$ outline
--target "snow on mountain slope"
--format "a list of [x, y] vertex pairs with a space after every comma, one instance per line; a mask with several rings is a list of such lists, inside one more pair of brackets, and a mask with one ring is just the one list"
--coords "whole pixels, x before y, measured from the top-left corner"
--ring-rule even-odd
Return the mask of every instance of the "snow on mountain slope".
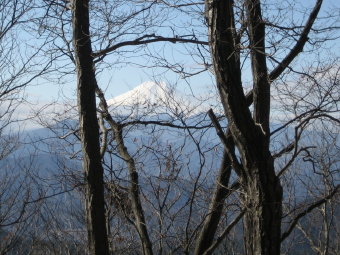
[[130, 106], [140, 104], [142, 105], [147, 104], [161, 104], [167, 101], [167, 94], [171, 94], [170, 88], [168, 88], [166, 84], [162, 82], [158, 83], [149, 81], [141, 84], [135, 88], [127, 92], [112, 99], [108, 100], [108, 105], [113, 106], [117, 106], [121, 105]]
[[141, 84], [135, 88], [121, 95], [107, 101], [108, 105], [118, 114], [126, 114], [126, 113], [134, 115], [147, 114], [151, 115], [156, 114], [168, 113], [177, 114], [184, 114], [186, 117], [200, 113], [207, 112], [209, 108], [213, 107], [213, 105], [217, 103], [216, 97], [211, 95], [199, 96], [186, 95], [163, 82], [155, 83], [157, 82], [149, 81]]

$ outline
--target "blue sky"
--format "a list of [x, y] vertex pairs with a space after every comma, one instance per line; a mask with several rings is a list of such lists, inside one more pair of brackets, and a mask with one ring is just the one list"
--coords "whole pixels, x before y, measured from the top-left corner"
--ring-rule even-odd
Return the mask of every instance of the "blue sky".
[[[156, 68], [139, 68], [138, 66], [127, 64], [117, 68], [110, 69], [106, 69], [97, 76], [98, 81], [101, 87], [107, 91], [106, 96], [108, 98], [114, 97], [132, 89], [143, 82], [151, 80], [162, 81], [172, 84], [178, 84], [180, 90], [184, 90], [188, 92], [192, 89], [204, 93], [213, 90], [213, 77], [207, 72], [201, 74], [186, 80], [181, 79], [178, 75], [170, 71], [166, 72], [163, 76], [164, 69]], [[61, 83], [48, 81], [39, 79], [35, 83], [36, 85], [29, 87], [26, 91], [28, 97], [38, 100], [42, 103], [58, 99], [61, 95], [70, 98], [75, 98], [75, 90], [76, 82], [75, 77], [71, 77], [65, 84]], [[170, 58], [183, 64], [195, 68], [200, 68], [198, 64], [192, 61], [190, 57], [183, 54], [186, 50], [184, 45], [176, 44], [171, 44], [163, 49], [160, 45], [156, 43], [149, 46], [155, 50], [164, 51], [164, 54]], [[330, 10], [329, 7], [340, 7], [339, 1], [335, 0], [326, 0], [324, 4], [323, 10]], [[339, 43], [339, 39], [335, 42], [331, 42], [335, 46], [335, 51], [340, 50]], [[140, 63], [147, 60], [141, 57], [136, 57], [133, 61]], [[314, 4], [314, 1], [307, 1], [302, 4], [310, 6]], [[245, 80], [250, 80], [248, 73], [249, 73], [249, 66], [246, 71]], [[325, 14], [323, 11], [320, 16]]]

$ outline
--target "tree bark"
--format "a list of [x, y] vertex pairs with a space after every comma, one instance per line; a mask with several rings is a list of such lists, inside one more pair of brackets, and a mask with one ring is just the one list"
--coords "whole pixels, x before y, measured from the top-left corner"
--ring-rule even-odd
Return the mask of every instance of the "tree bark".
[[244, 236], [245, 254], [250, 255], [266, 254], [267, 255], [271, 254], [276, 255], [280, 255], [280, 246], [281, 242], [280, 238], [281, 232], [282, 202], [282, 189], [278, 178], [270, 173], [274, 171], [270, 164], [267, 164], [264, 160], [264, 163], [251, 169], [252, 174], [248, 177], [251, 178], [243, 187], [244, 194], [243, 198], [243, 202], [247, 208], [244, 218]]
[[73, 16], [72, 20], [73, 26], [73, 41], [74, 45], [77, 74], [77, 91], [78, 101], [79, 121], [81, 137], [81, 141], [83, 156], [83, 167], [85, 174], [85, 204], [86, 220], [88, 235], [88, 244], [90, 254], [103, 255], [109, 255], [109, 250], [104, 203], [103, 168], [101, 162], [99, 138], [99, 129], [97, 117], [95, 92], [96, 86], [96, 82], [95, 73], [93, 67], [93, 61], [89, 28], [89, 0], [75, 0], [73, 3]]
[[206, 12], [209, 28], [209, 40], [215, 73], [217, 86], [225, 113], [228, 119], [228, 124], [234, 141], [239, 151], [241, 160], [239, 177], [243, 191], [242, 199], [246, 208], [245, 219], [245, 253], [249, 255], [257, 254], [280, 255], [280, 245], [282, 194], [282, 189], [278, 178], [275, 173], [273, 159], [269, 149], [269, 127], [270, 95], [267, 68], [265, 63], [264, 32], [264, 26], [261, 19], [260, 1], [245, 1], [248, 12], [248, 25], [250, 37], [251, 56], [254, 88], [253, 87], [254, 119], [249, 109], [246, 97], [243, 92], [239, 54], [239, 48], [234, 21], [233, 2], [227, 1], [207, 0], [206, 5]]
[[[266, 62], [265, 49], [265, 25], [262, 19], [260, 0], [245, 0], [249, 35], [251, 63], [253, 79], [253, 93], [254, 109], [253, 118], [256, 125], [260, 126], [262, 133], [258, 138], [259, 152], [253, 161], [253, 167], [246, 169], [248, 180], [244, 187], [244, 204], [250, 209], [246, 213], [244, 221], [245, 249], [247, 255], [260, 254], [280, 254], [281, 219], [282, 213], [282, 189], [278, 178], [275, 173], [274, 166], [274, 162], [269, 150], [270, 132], [269, 122], [270, 108], [270, 86]], [[252, 148], [256, 150], [256, 145]]]

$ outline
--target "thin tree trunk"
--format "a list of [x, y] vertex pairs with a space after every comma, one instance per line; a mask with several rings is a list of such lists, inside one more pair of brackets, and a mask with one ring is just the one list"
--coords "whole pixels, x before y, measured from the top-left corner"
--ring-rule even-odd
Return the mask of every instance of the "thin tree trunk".
[[139, 178], [134, 159], [130, 155], [124, 143], [121, 126], [114, 125], [113, 127], [116, 138], [119, 153], [126, 163], [128, 167], [130, 179], [129, 194], [131, 196], [132, 212], [134, 216], [135, 225], [137, 229], [142, 244], [143, 254], [146, 255], [153, 255], [152, 244], [148, 233], [140, 196]]
[[199, 235], [195, 250], [195, 255], [203, 254], [212, 244], [217, 230], [218, 225], [220, 221], [224, 206], [225, 199], [230, 192], [227, 188], [229, 184], [229, 181], [231, 173], [231, 165], [229, 161], [228, 155], [224, 151], [223, 157], [220, 168], [219, 174], [216, 180], [216, 189], [212, 199], [209, 207], [208, 214], [204, 220], [202, 229]]
[[139, 235], [142, 244], [143, 254], [146, 255], [153, 255], [152, 244], [148, 232], [142, 204], [140, 197], [140, 192], [139, 179], [137, 170], [135, 162], [133, 158], [128, 151], [126, 147], [124, 142], [122, 130], [122, 126], [115, 122], [112, 117], [108, 110], [108, 106], [106, 100], [102, 92], [98, 87], [97, 94], [100, 100], [100, 106], [106, 120], [112, 128], [117, 145], [118, 152], [122, 159], [126, 162], [129, 172], [130, 181], [129, 190], [129, 195], [131, 199], [131, 207], [134, 218], [134, 223]]
[[74, 12], [73, 13], [73, 41], [74, 45], [77, 74], [77, 85], [79, 120], [83, 158], [83, 167], [85, 174], [85, 204], [86, 220], [88, 235], [88, 243], [90, 255], [108, 255], [109, 251], [104, 203], [103, 168], [101, 162], [99, 138], [99, 129], [96, 110], [96, 101], [95, 96], [96, 82], [95, 73], [93, 67], [93, 62], [90, 36], [89, 35], [89, 17], [88, 0], [75, 0], [73, 3]]

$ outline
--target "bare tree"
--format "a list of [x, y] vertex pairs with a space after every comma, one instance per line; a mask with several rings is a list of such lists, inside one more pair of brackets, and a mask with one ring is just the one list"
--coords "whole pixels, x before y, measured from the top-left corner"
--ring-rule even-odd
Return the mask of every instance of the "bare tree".
[[[322, 1], [317, 1], [315, 6], [300, 34], [297, 41], [291, 50], [275, 68], [270, 72], [267, 66], [266, 43], [268, 43], [265, 27], [266, 23], [263, 19], [261, 1], [245, 1], [241, 3], [241, 8], [245, 11], [240, 23], [236, 25], [240, 20], [236, 18], [235, 11], [239, 6], [230, 1], [206, 1], [206, 13], [209, 29], [209, 39], [217, 86], [228, 122], [230, 131], [229, 138], [219, 131], [225, 141], [224, 145], [231, 165], [237, 174], [242, 191], [241, 197], [243, 205], [246, 209], [244, 218], [245, 254], [280, 254], [281, 238], [281, 225], [283, 193], [279, 178], [282, 172], [275, 172], [274, 159], [269, 146], [271, 133], [270, 128], [270, 86], [283, 72], [304, 48], [313, 24], [321, 7]], [[249, 51], [252, 76], [252, 91], [245, 96], [242, 80], [241, 57], [240, 53], [244, 47], [242, 40], [242, 34], [245, 29], [247, 33], [246, 47]], [[232, 145], [228, 140], [233, 140], [239, 153], [240, 161], [236, 156]], [[248, 109], [250, 102], [254, 103], [252, 110]], [[334, 100], [333, 105], [337, 105], [337, 100]], [[332, 116], [327, 117], [332, 120]], [[201, 252], [196, 250], [197, 254]]]
[[25, 97], [24, 90], [36, 79], [46, 72], [49, 65], [49, 61], [37, 59], [40, 52], [39, 44], [36, 44], [34, 49], [25, 41], [32, 37], [25, 33], [34, 15], [33, 11], [34, 1], [26, 0], [21, 0], [9, 1], [5, 0], [0, 2], [0, 122], [0, 162], [1, 166], [0, 177], [0, 222], [1, 236], [0, 253], [5, 254], [12, 251], [17, 252], [24, 248], [23, 241], [31, 225], [29, 221], [39, 213], [40, 203], [36, 200], [40, 195], [33, 177], [36, 170], [34, 163], [34, 151], [24, 157], [23, 143], [25, 139], [21, 133], [21, 129], [25, 120], [30, 119], [26, 116], [23, 116], [20, 112], [25, 101]]
[[[150, 15], [156, 11], [152, 8], [156, 3], [148, 2], [134, 6], [134, 1], [130, 1], [123, 4], [118, 1], [111, 3], [98, 4], [94, 1], [88, 2], [75, 1], [69, 6], [72, 10], [74, 55], [68, 36], [70, 31], [65, 28], [65, 24], [69, 24], [69, 15], [62, 3], [46, 1], [47, 11], [39, 26], [63, 41], [66, 47], [60, 54], [69, 58], [77, 66], [78, 86], [78, 101], [80, 120], [80, 131], [83, 150], [83, 154], [85, 178], [88, 186], [86, 194], [89, 238], [90, 252], [104, 254], [108, 253], [108, 243], [104, 228], [105, 224], [104, 203], [103, 174], [101, 163], [101, 151], [99, 147], [99, 133], [94, 90], [96, 90], [100, 101], [100, 111], [103, 118], [110, 126], [116, 141], [118, 152], [128, 166], [129, 176], [129, 193], [134, 217], [130, 222], [136, 227], [145, 254], [152, 254], [151, 242], [147, 229], [141, 202], [138, 175], [134, 160], [124, 145], [122, 130], [123, 126], [112, 118], [107, 106], [104, 96], [97, 84], [94, 70], [100, 70], [100, 64], [111, 55], [124, 47], [135, 46], [140, 46], [163, 41], [197, 44], [207, 44], [196, 39], [193, 35], [177, 36], [163, 36], [152, 33], [152, 26], [148, 25], [151, 20], [155, 25], [158, 21]], [[60, 17], [61, 33], [56, 34], [56, 26], [46, 26], [44, 22], [50, 24], [48, 18], [51, 12], [56, 11], [59, 17], [59, 9], [66, 18]], [[116, 7], [121, 8], [125, 16], [121, 17], [119, 13], [111, 18], [110, 10]], [[106, 23], [99, 19], [91, 21], [89, 19], [92, 14], [109, 17]], [[135, 23], [134, 19], [138, 20], [139, 16], [145, 15], [141, 23]], [[105, 137], [103, 132], [103, 150], [105, 153]], [[162, 21], [166, 19], [160, 15], [156, 17]], [[90, 6], [94, 12], [88, 14]], [[96, 43], [92, 46], [90, 39]], [[85, 145], [91, 141], [91, 146]], [[89, 109], [89, 102], [93, 105]], [[90, 111], [89, 115], [84, 112]], [[91, 161], [95, 162], [93, 167]], [[113, 28], [112, 24], [117, 24]], [[91, 115], [91, 119], [86, 118]], [[91, 47], [96, 49], [92, 51]]]
[[86, 186], [85, 196], [86, 202], [86, 217], [88, 233], [89, 247], [90, 254], [109, 254], [109, 249], [107, 235], [104, 200], [103, 168], [101, 162], [99, 139], [99, 128], [97, 118], [96, 104], [95, 97], [95, 92], [97, 87], [92, 54], [89, 26], [89, 1], [74, 1], [72, 5], [73, 11], [73, 40], [75, 52], [75, 58], [77, 70], [78, 84], [77, 88], [80, 130], [83, 154], [83, 166], [85, 174]]
[[[338, 109], [336, 61], [329, 63], [329, 67], [311, 65], [309, 69], [295, 64], [301, 52], [318, 54], [319, 45], [333, 38], [327, 30], [336, 31], [336, 26], [315, 26], [322, 2], [317, 0], [313, 9], [297, 24], [281, 24], [294, 10], [286, 8], [277, 8], [279, 15], [273, 18], [271, 4], [260, 5], [260, 1], [207, 1], [205, 13], [209, 29], [210, 59], [204, 27], [201, 23], [199, 29], [186, 34], [176, 25], [177, 15], [168, 27], [162, 18], [178, 11], [202, 23], [202, 2], [189, 1], [179, 4], [171, 4], [167, 1], [111, 1], [75, 2], [69, 6], [73, 11], [73, 21], [85, 22], [80, 30], [71, 37], [70, 28], [70, 13], [61, 2], [46, 1], [48, 11], [41, 25], [54, 39], [50, 51], [69, 61], [59, 70], [64, 74], [72, 75], [76, 63], [78, 81], [80, 125], [68, 125], [59, 136], [69, 143], [72, 152], [71, 158], [81, 158], [89, 168], [85, 171], [87, 210], [90, 251], [95, 254], [95, 245], [102, 246], [104, 252], [123, 252], [139, 249], [146, 254], [175, 252], [182, 253], [211, 254], [230, 237], [231, 231], [239, 231], [244, 237], [245, 254], [279, 254], [281, 244], [294, 230], [302, 218], [337, 194], [335, 185], [322, 196], [314, 196], [309, 205], [305, 205], [294, 215], [294, 203], [286, 197], [291, 183], [284, 182], [295, 163], [312, 151], [315, 144], [302, 142], [312, 123], [319, 123], [321, 129], [330, 123], [336, 130]], [[116, 64], [130, 64], [134, 55], [143, 55], [152, 64], [136, 63], [142, 67], [165, 67], [186, 78], [198, 75], [214, 66], [217, 88], [229, 127], [224, 128], [225, 117], [216, 109], [209, 111], [210, 121], [205, 113], [191, 119], [195, 108], [188, 107], [181, 101], [176, 101], [169, 91], [165, 106], [160, 112], [153, 103], [138, 103], [119, 115], [119, 107], [109, 107], [101, 84], [97, 84], [96, 77]], [[199, 71], [188, 70], [179, 62], [171, 63], [166, 54], [152, 49], [151, 45], [164, 42], [186, 43], [195, 61], [200, 60]], [[270, 111], [280, 112], [279, 128], [270, 126]], [[319, 74], [328, 73], [324, 70], [332, 70], [333, 81], [326, 86]], [[161, 142], [161, 137], [167, 133], [177, 144]], [[220, 140], [210, 134], [214, 125]], [[83, 146], [83, 159], [77, 145], [80, 140]], [[189, 145], [196, 149], [188, 153], [184, 150]], [[247, 64], [252, 73], [252, 78], [247, 77]], [[101, 224], [92, 227], [97, 216]], [[243, 219], [244, 231], [237, 228]], [[290, 128], [294, 133], [282, 138]], [[88, 199], [95, 194], [100, 199]], [[134, 131], [143, 133], [142, 139]], [[95, 92], [100, 104], [95, 103]], [[87, 110], [91, 118], [85, 119]], [[156, 12], [168, 14], [156, 16]], [[88, 164], [94, 158], [95, 165]], [[216, 176], [216, 183], [210, 182]], [[59, 120], [64, 117], [57, 113]], [[173, 137], [181, 137], [180, 142]], [[80, 177], [73, 172], [75, 179]], [[91, 140], [91, 146], [85, 146]]]

